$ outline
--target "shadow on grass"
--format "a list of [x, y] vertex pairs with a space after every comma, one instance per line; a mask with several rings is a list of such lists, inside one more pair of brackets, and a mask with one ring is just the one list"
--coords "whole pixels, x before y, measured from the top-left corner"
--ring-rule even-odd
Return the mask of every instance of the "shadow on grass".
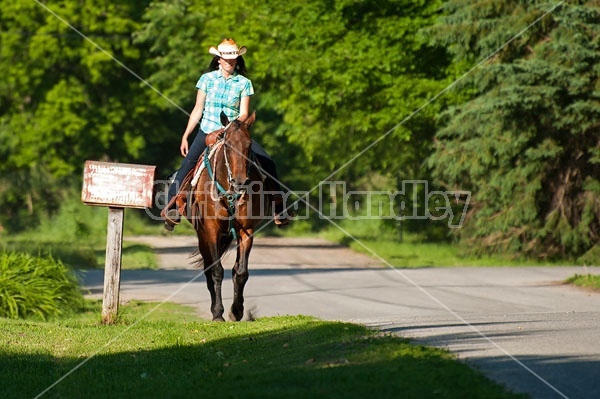
[[50, 256], [55, 259], [60, 261], [67, 266], [74, 269], [85, 268], [94, 268], [99, 267], [96, 254], [94, 248], [90, 245], [81, 244], [75, 245], [71, 242], [37, 241], [8, 241], [1, 249], [8, 251], [24, 252], [36, 256]]
[[[156, 256], [154, 250], [148, 245], [131, 243], [126, 241], [122, 245], [121, 253], [122, 259], [122, 269], [157, 269], [158, 265], [156, 261]], [[98, 267], [103, 269], [106, 259], [106, 249], [102, 248], [95, 251], [96, 256], [98, 260]]]
[[[48, 256], [60, 261], [65, 265], [74, 270], [83, 269], [103, 269], [105, 260], [106, 249], [97, 247], [90, 244], [80, 243], [48, 241], [39, 241], [27, 242], [19, 240], [6, 242], [0, 249], [8, 251], [24, 252], [36, 256]], [[147, 245], [124, 242], [122, 248], [122, 255], [124, 268], [130, 265], [134, 269], [141, 269], [145, 268], [152, 269], [158, 268], [154, 259], [155, 255], [151, 247]]]
[[[411, 345], [406, 341], [393, 336], [367, 334], [363, 327], [337, 323], [306, 324], [267, 332], [249, 332], [206, 342], [203, 337], [212, 324], [190, 323], [186, 325], [189, 336], [172, 338], [172, 343], [161, 348], [151, 348], [152, 342], [141, 340], [131, 343], [132, 349], [117, 353], [99, 354], [83, 364], [85, 357], [59, 357], [43, 352], [13, 355], [0, 350], [0, 371], [5, 378], [0, 390], [0, 398], [33, 398], [78, 366], [82, 365], [45, 393], [43, 398], [168, 398], [198, 397], [217, 398], [396, 398], [515, 398], [524, 396], [509, 394], [502, 388], [440, 350]], [[137, 336], [153, 326], [141, 324], [128, 332], [129, 339]], [[221, 329], [224, 336], [228, 329]]]

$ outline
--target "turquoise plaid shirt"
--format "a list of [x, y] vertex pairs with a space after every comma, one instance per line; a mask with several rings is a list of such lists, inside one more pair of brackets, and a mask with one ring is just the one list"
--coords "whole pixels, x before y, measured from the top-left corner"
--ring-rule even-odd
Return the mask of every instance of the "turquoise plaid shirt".
[[248, 78], [236, 73], [225, 80], [219, 69], [202, 75], [197, 82], [196, 88], [203, 91], [206, 95], [202, 119], [200, 127], [205, 133], [209, 133], [222, 127], [220, 120], [221, 111], [223, 111], [231, 121], [239, 116], [241, 98], [254, 94], [252, 83]]

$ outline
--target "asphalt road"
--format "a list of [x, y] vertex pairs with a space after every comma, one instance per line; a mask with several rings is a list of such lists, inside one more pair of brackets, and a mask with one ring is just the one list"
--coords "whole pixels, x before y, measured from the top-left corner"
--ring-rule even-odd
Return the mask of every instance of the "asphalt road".
[[[527, 392], [534, 398], [600, 398], [600, 294], [560, 284], [570, 275], [587, 272], [582, 267], [461, 268], [391, 269], [368, 257], [318, 239], [296, 239], [257, 237], [250, 259], [250, 278], [246, 287], [246, 308], [254, 317], [299, 314], [312, 315], [323, 319], [357, 322], [412, 339], [416, 342], [446, 348], [486, 374], [516, 392]], [[201, 316], [209, 318], [209, 296], [202, 271], [194, 268], [190, 255], [195, 249], [196, 237], [125, 237], [126, 240], [151, 244], [157, 251], [162, 270], [121, 271], [121, 301], [136, 299], [174, 302], [193, 306]], [[84, 283], [94, 296], [101, 297], [103, 284], [103, 270], [90, 270], [86, 275]], [[226, 272], [223, 294], [226, 309], [231, 303], [232, 293], [231, 274]], [[230, 252], [223, 262], [227, 270], [231, 268], [236, 254]], [[600, 268], [587, 268], [590, 273], [600, 273]]]

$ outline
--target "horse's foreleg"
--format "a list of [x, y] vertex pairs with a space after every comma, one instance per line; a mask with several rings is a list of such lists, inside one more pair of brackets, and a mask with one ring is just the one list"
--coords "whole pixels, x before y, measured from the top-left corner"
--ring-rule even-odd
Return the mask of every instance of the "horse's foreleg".
[[[220, 259], [216, 250], [212, 250], [206, 249], [202, 255], [204, 259], [204, 267], [208, 290], [211, 296], [211, 312], [213, 316], [213, 321], [224, 321], [223, 315], [224, 309], [221, 292], [224, 271]], [[216, 243], [213, 247], [216, 248]]]
[[239, 234], [239, 238], [236, 261], [232, 271], [233, 276], [234, 292], [233, 301], [230, 314], [230, 319], [234, 321], [238, 321], [242, 319], [244, 312], [244, 299], [243, 295], [244, 287], [249, 277], [248, 266], [248, 260], [253, 241], [252, 231], [245, 231], [241, 230]]
[[[211, 304], [211, 310], [213, 317], [212, 321], [224, 321], [223, 315], [224, 311], [224, 307], [222, 299], [222, 283], [224, 274], [224, 270], [221, 264], [220, 260], [217, 260], [211, 270], [214, 294], [212, 292], [211, 295], [212, 299]], [[207, 280], [208, 282], [208, 275]]]

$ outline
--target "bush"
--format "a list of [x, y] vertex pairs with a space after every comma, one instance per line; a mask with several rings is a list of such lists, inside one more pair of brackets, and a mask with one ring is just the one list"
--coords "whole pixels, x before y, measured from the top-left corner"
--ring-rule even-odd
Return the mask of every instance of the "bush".
[[38, 317], [45, 320], [46, 318], [72, 312], [80, 308], [83, 302], [83, 296], [76, 277], [63, 263], [50, 257], [45, 258], [33, 256], [25, 253], [11, 252], [0, 252], [0, 317], [17, 318]]

